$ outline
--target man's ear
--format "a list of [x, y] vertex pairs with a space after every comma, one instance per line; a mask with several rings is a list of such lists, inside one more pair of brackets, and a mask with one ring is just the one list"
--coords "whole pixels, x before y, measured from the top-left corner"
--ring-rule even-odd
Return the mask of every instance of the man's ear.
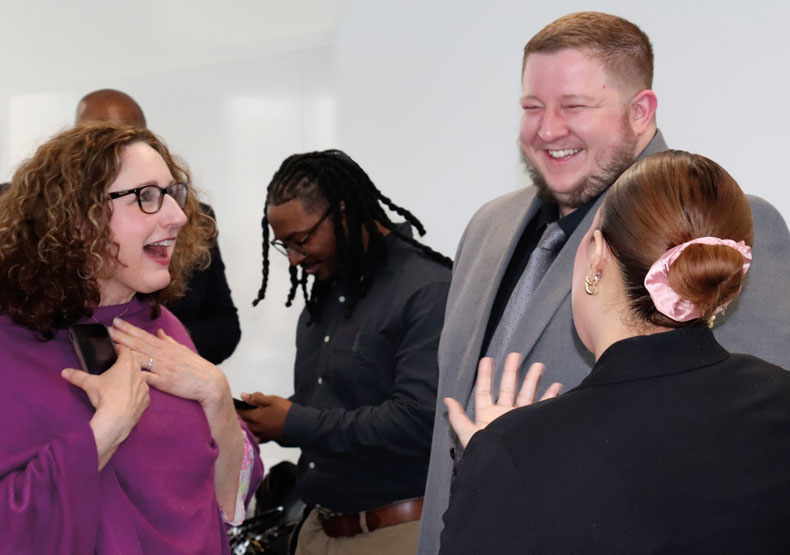
[[635, 134], [640, 136], [649, 131], [652, 127], [657, 106], [657, 98], [655, 94], [652, 90], [642, 90], [632, 99], [629, 110], [629, 122]]
[[338, 206], [338, 208], [340, 215], [340, 220], [342, 225], [346, 231], [347, 234], [347, 218], [345, 212], [345, 201], [341, 200]]

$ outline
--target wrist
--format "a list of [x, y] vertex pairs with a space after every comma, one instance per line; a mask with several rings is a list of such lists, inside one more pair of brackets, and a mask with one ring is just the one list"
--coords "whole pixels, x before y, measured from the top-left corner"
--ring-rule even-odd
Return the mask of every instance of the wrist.
[[217, 368], [217, 378], [211, 382], [211, 386], [206, 392], [201, 404], [206, 411], [214, 411], [222, 408], [228, 404], [232, 404], [232, 398], [229, 384], [223, 372]]
[[95, 412], [89, 423], [89, 425], [93, 433], [99, 457], [101, 461], [107, 454], [112, 454], [128, 436], [131, 431], [131, 426], [126, 425], [123, 420], [116, 415], [112, 415], [109, 411], [101, 409]]

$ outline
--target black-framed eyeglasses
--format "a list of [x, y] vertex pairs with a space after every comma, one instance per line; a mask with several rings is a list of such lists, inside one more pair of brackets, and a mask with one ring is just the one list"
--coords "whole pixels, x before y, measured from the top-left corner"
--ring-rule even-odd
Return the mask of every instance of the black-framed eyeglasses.
[[113, 192], [109, 192], [109, 198], [114, 199], [119, 198], [127, 195], [134, 194], [141, 211], [147, 214], [152, 214], [156, 213], [161, 209], [165, 194], [169, 195], [175, 200], [179, 207], [183, 209], [186, 203], [188, 192], [188, 185], [185, 183], [177, 182], [164, 189], [156, 185], [148, 185], [136, 188]]
[[305, 234], [300, 240], [286, 242], [279, 239], [273, 239], [270, 243], [277, 251], [286, 256], [287, 256], [291, 253], [305, 255], [304, 247], [321, 224], [330, 214], [332, 210], [327, 210], [324, 214]]

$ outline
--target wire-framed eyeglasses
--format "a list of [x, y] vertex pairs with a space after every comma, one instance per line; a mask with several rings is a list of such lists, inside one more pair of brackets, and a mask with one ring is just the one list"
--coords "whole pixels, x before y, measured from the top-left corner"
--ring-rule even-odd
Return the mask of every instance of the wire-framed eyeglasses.
[[109, 192], [109, 198], [114, 199], [119, 198], [127, 195], [134, 194], [141, 211], [147, 214], [152, 214], [156, 213], [161, 209], [165, 195], [170, 195], [176, 202], [180, 208], [184, 208], [187, 200], [188, 192], [188, 186], [186, 183], [178, 182], [166, 188], [159, 187], [158, 185], [148, 185], [136, 188], [113, 192]]
[[287, 256], [291, 253], [303, 255], [305, 254], [304, 247], [321, 224], [330, 214], [332, 210], [327, 210], [324, 214], [305, 234], [300, 240], [286, 242], [279, 239], [273, 239], [270, 243], [277, 251], [286, 256]]

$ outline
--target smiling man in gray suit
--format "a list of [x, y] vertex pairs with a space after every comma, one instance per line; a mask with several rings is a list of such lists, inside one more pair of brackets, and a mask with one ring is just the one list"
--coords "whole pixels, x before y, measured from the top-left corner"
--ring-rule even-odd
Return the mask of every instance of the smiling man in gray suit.
[[[575, 252], [609, 186], [637, 159], [668, 149], [654, 119], [658, 102], [652, 88], [653, 54], [649, 38], [636, 26], [620, 17], [586, 11], [562, 17], [539, 32], [526, 44], [522, 69], [520, 147], [534, 186], [505, 195], [484, 205], [471, 220], [458, 247], [439, 350], [440, 381], [430, 466], [418, 553], [429, 555], [438, 552], [442, 515], [447, 507], [454, 463], [462, 452], [450, 429], [442, 401], [445, 396], [456, 399], [473, 415], [472, 393], [479, 357], [495, 357], [494, 388], [496, 392], [506, 353], [519, 351], [524, 357], [520, 374], [534, 362], [546, 363], [546, 382], [558, 381], [571, 389], [588, 374], [592, 361], [573, 331], [570, 297], [572, 269]], [[724, 323], [717, 322], [716, 337], [729, 351], [750, 353], [790, 369], [790, 351], [783, 344], [790, 335], [790, 296], [782, 286], [790, 276], [790, 235], [781, 216], [769, 203], [750, 196], [755, 224], [754, 262], [738, 305], [729, 307]]]

